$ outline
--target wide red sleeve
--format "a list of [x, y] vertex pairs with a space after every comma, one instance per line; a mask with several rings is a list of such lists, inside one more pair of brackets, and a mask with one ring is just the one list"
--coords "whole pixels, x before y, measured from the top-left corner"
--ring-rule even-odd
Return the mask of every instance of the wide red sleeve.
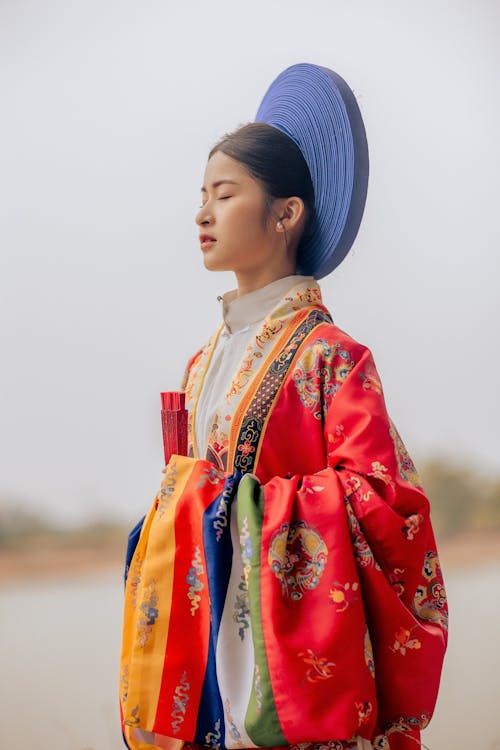
[[337, 473], [343, 488], [355, 555], [363, 590], [363, 598], [375, 655], [380, 722], [397, 721], [402, 717], [410, 718], [425, 726], [431, 716], [436, 700], [447, 637], [447, 610], [444, 590], [429, 513], [429, 503], [422, 489], [418, 475], [401, 439], [387, 414], [381, 386], [370, 352], [366, 350], [332, 402], [325, 424], [329, 464]]
[[[274, 478], [263, 486], [264, 506], [263, 558], [273, 556], [277, 528], [292, 527], [292, 537], [301, 521], [315, 531], [330, 551], [309, 602], [311, 618], [325, 617], [328, 613], [321, 603], [327, 592], [321, 590], [326, 583], [338, 619], [360, 595], [371, 642], [376, 683], [377, 705], [370, 706], [370, 725], [376, 712], [379, 746], [397, 750], [414, 746], [419, 732], [430, 720], [436, 701], [447, 638], [447, 606], [429, 513], [429, 503], [423, 491], [415, 468], [387, 412], [379, 378], [370, 351], [357, 345], [356, 360], [343, 370], [331, 359], [325, 359], [319, 368], [324, 412], [324, 439], [327, 446], [327, 469], [315, 474], [286, 480]], [[294, 543], [278, 562], [283, 568], [293, 555], [307, 557], [306, 551]], [[345, 577], [346, 562], [354, 558], [358, 578], [354, 581]], [[288, 574], [288, 588], [295, 580], [300, 587], [300, 560]], [[342, 662], [346, 675], [355, 663], [346, 656]], [[280, 605], [272, 603], [273, 617], [278, 622]], [[344, 533], [340, 507], [349, 531], [348, 542]], [[290, 497], [290, 482], [296, 484], [293, 501]], [[333, 648], [325, 635], [322, 648]], [[288, 519], [279, 509], [288, 506]], [[270, 639], [274, 625], [268, 625]], [[346, 641], [345, 650], [354, 646]]]

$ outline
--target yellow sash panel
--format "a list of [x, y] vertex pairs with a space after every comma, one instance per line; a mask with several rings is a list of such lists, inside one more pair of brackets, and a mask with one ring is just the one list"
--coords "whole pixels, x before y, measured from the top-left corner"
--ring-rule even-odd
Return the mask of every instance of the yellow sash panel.
[[[127, 742], [135, 750], [147, 750], [152, 746], [139, 741], [133, 730], [138, 725], [152, 727], [155, 722], [155, 714], [161, 685], [166, 645], [171, 615], [175, 548], [175, 523], [176, 505], [186, 486], [195, 467], [193, 459], [181, 456], [173, 456], [167, 467], [160, 491], [146, 517], [136, 549], [130, 565], [125, 592], [123, 639], [122, 643], [120, 699]], [[133, 671], [134, 681], [129, 685], [128, 677]]]

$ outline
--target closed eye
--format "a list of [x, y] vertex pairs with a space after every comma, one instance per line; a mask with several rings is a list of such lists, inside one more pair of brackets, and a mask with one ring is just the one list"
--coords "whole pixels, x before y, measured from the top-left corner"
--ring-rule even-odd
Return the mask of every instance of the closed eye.
[[219, 196], [218, 200], [226, 200], [234, 196], [229, 195], [225, 195], [223, 196]]

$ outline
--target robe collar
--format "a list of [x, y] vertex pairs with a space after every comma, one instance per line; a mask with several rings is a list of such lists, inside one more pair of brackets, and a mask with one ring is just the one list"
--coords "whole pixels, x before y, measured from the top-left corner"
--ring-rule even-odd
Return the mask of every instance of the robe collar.
[[232, 290], [224, 294], [222, 298], [222, 313], [225, 326], [228, 332], [232, 334], [240, 332], [261, 321], [274, 309], [286, 294], [296, 286], [318, 286], [313, 277], [296, 275], [291, 275], [274, 281], [263, 287], [242, 296], [237, 296], [237, 290]]

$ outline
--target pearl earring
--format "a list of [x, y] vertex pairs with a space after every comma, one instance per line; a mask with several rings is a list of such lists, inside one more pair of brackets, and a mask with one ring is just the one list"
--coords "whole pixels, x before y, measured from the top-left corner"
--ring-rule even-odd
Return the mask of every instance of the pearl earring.
[[280, 230], [283, 229], [283, 225], [281, 221], [278, 221], [276, 225], [276, 228]]

